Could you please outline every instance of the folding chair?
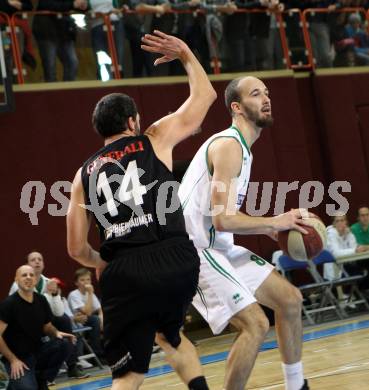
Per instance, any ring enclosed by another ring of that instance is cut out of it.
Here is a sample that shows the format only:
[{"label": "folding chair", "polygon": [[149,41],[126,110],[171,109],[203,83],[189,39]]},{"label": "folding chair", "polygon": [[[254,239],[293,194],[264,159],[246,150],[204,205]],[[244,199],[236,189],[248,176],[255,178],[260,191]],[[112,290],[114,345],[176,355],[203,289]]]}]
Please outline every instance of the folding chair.
[{"label": "folding chair", "polygon": [[95,362],[96,362],[100,369],[103,369],[103,365],[98,357],[95,353],[92,348],[87,341],[85,337],[85,333],[92,330],[92,328],[88,326],[77,327],[77,325],[74,329],[73,327],[73,332],[76,336],[80,337],[83,344],[89,353],[78,357],[80,358],[78,359],[86,359],[93,358]]},{"label": "folding chair", "polygon": [[[312,262],[297,261],[285,255],[279,256],[279,263],[281,268],[282,274],[286,276],[292,283],[291,276],[291,271],[300,270],[305,270],[312,276],[314,281],[311,283],[298,286],[303,296],[302,310],[306,318],[311,325],[322,321],[323,314],[334,311],[341,320],[345,316],[340,307],[337,300],[331,290],[333,286],[331,282],[322,280],[315,266]],[[313,270],[309,270],[312,264]],[[318,277],[315,273],[319,275]]]},{"label": "folding chair", "polygon": [[[349,297],[343,301],[339,301],[340,307],[344,309],[349,305],[356,305],[363,304],[369,311],[369,305],[367,299],[359,289],[357,284],[367,277],[368,272],[366,269],[363,274],[355,275],[350,276],[344,268],[344,266],[340,267],[343,276],[339,278],[335,279],[331,281],[333,287],[345,286],[349,287]],[[324,250],[320,255],[313,259],[313,262],[315,266],[323,265],[327,263],[336,263],[334,258],[332,254],[328,251]]]}]

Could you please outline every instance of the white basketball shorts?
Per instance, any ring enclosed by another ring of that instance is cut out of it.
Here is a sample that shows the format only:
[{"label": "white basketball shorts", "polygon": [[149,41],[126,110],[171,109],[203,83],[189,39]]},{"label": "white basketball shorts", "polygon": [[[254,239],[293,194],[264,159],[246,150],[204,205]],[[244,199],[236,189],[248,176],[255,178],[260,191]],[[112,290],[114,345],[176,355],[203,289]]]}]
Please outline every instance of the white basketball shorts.
[{"label": "white basketball shorts", "polygon": [[206,249],[197,249],[201,262],[198,291],[192,303],[195,307],[209,324],[214,334],[220,333],[227,325],[230,319],[238,312],[256,301],[254,296],[257,289],[271,273],[274,267],[266,261],[252,252],[240,246],[232,246],[228,251],[222,251],[208,248]]}]

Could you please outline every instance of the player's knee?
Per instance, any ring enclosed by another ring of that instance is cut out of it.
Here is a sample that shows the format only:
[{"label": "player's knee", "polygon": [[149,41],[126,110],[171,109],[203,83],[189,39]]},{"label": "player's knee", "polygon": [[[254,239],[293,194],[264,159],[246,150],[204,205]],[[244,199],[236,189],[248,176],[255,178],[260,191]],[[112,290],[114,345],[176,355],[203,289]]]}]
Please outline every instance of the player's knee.
[{"label": "player's knee", "polygon": [[269,321],[267,317],[266,317],[264,313],[263,313],[254,318],[252,323],[251,330],[255,337],[257,337],[263,340],[265,337],[269,329]]},{"label": "player's knee", "polygon": [[269,322],[263,311],[260,306],[255,304],[244,310],[233,318],[231,322],[237,329],[241,334],[244,332],[249,334],[253,337],[259,339],[264,339],[269,329]]},{"label": "player's knee", "polygon": [[281,305],[281,309],[282,309],[284,313],[290,316],[300,316],[301,314],[302,304],[303,298],[301,293],[299,289],[293,286],[291,286],[288,292],[288,294],[284,294],[283,299],[283,301]]}]

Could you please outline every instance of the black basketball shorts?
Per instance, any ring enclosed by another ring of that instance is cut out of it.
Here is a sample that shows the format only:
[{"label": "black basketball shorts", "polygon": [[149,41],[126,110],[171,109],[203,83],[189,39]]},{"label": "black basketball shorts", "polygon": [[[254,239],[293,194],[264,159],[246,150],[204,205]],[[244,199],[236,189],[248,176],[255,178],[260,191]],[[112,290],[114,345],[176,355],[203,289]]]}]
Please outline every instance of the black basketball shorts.
[{"label": "black basketball shorts", "polygon": [[107,361],[112,371],[113,379],[120,377],[129,372],[144,373],[148,371],[156,331],[163,333],[170,344],[175,348],[181,343],[179,331],[183,325],[186,311],[196,292],[199,277],[200,261],[196,250],[192,242],[186,237],[177,237],[142,247],[121,251],[114,260],[110,262],[102,274],[100,280],[104,321],[104,347]]}]

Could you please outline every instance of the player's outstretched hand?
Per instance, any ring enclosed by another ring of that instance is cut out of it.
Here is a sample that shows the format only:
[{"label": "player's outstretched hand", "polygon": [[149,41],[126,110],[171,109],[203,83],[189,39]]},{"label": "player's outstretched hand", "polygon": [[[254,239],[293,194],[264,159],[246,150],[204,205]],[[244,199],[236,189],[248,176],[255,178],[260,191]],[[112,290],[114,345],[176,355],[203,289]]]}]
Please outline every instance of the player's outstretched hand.
[{"label": "player's outstretched hand", "polygon": [[158,64],[169,62],[175,59],[182,59],[189,50],[188,45],[180,39],[170,35],[168,35],[158,30],[154,30],[153,34],[146,34],[142,39],[143,44],[141,46],[142,49],[149,52],[154,53],[162,54],[163,56],[155,60],[154,65],[160,65]]}]

